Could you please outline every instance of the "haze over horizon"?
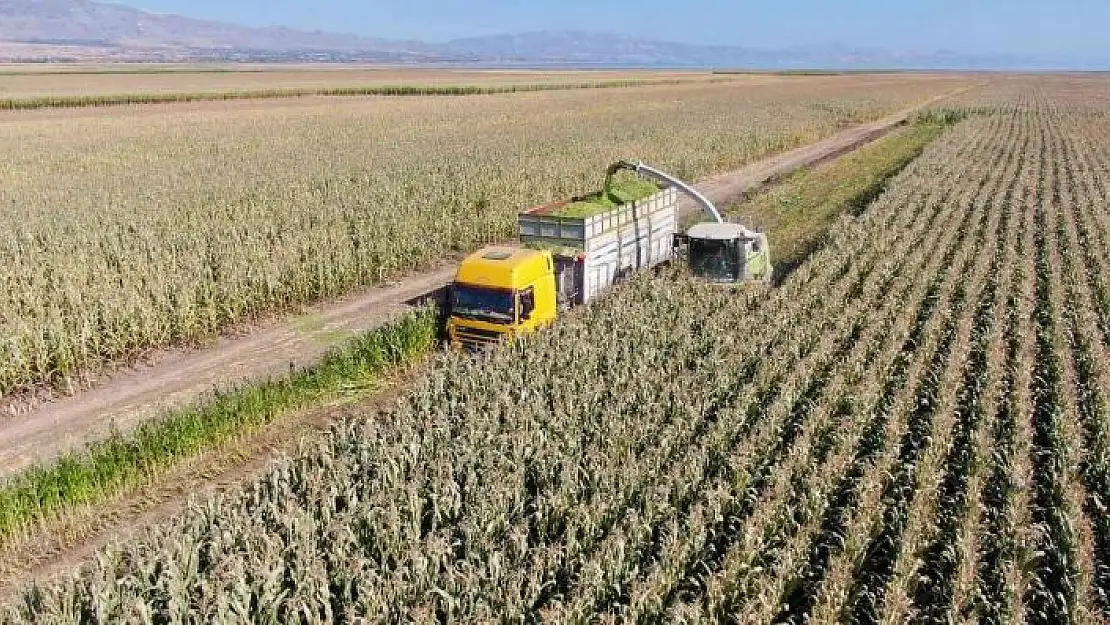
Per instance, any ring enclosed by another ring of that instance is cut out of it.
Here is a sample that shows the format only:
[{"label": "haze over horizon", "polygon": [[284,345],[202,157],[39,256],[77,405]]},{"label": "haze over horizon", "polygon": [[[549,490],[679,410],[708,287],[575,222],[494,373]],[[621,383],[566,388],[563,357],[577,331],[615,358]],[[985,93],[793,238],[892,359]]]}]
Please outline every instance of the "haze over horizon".
[{"label": "haze over horizon", "polygon": [[896,3],[862,0],[828,3],[817,0],[781,0],[771,5],[722,0],[688,0],[679,8],[662,0],[609,0],[602,5],[586,0],[413,0],[403,3],[350,0],[318,0],[310,4],[301,0],[142,0],[133,4],[144,10],[231,22],[257,27],[270,26],[349,33],[372,37],[440,42],[458,38],[540,30],[584,30],[695,44],[774,48],[836,44],[922,51],[945,49],[974,54],[1038,55],[1077,59],[1110,58],[1110,38],[1105,36],[1105,25],[1110,23],[1110,3],[1094,0],[1067,0],[1051,3],[1022,0],[982,0],[972,3],[954,0],[912,0]]}]

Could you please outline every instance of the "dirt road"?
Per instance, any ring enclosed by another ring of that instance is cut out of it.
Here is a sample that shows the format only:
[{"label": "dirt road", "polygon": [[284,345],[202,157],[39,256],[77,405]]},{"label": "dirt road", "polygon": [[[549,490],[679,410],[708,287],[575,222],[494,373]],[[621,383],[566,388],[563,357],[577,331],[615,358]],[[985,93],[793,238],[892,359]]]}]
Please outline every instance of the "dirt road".
[{"label": "dirt road", "polygon": [[[298,316],[262,325],[243,335],[223,337],[208,348],[196,350],[167,350],[150,357],[149,364],[117,372],[87,391],[41,405],[18,416],[0,420],[0,477],[16,473],[107,436],[115,429],[125,431],[172,408],[194,403],[213,390],[281,374],[317,361],[329,347],[356,333],[379,327],[409,308],[409,302],[443,286],[452,278],[455,259],[444,259],[442,266],[405,279],[400,284],[373,289],[341,301],[321,304]],[[947,94],[876,122],[854,127],[826,139],[725,174],[703,180],[696,186],[716,204],[729,204],[805,166],[816,164],[844,153],[881,136],[904,121],[917,110],[951,95]],[[699,210],[691,201],[685,200],[679,206],[684,213]]]}]

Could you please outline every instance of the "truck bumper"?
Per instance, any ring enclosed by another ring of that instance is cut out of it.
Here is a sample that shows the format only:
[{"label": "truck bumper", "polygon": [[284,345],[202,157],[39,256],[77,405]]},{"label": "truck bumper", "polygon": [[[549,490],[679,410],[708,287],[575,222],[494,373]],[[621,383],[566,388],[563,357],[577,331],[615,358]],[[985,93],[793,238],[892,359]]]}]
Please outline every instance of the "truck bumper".
[{"label": "truck bumper", "polygon": [[452,346],[464,349],[470,353],[487,349],[502,342],[507,334],[499,331],[460,325],[452,325],[449,331]]}]

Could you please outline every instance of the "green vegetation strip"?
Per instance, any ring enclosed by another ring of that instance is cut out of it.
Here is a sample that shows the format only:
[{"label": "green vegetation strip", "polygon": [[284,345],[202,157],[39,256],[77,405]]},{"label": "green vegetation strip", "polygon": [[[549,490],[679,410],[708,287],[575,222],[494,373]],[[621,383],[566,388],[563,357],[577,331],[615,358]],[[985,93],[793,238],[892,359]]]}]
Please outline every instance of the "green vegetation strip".
[{"label": "green vegetation strip", "polygon": [[825,234],[839,216],[846,212],[857,214],[882,193],[890,179],[899,173],[951,124],[958,120],[958,116],[941,112],[918,117],[906,127],[821,167],[804,169],[793,174],[783,183],[745,203],[728,208],[730,214],[752,219],[752,224],[769,233],[778,277],[784,277],[824,243],[824,236],[803,236],[817,232]]},{"label": "green vegetation strip", "polygon": [[526,92],[676,85],[692,82],[707,83],[725,82],[730,79],[702,79],[617,80],[570,83],[547,83],[484,85],[378,85],[345,87],[297,88],[195,92],[52,96],[0,99],[0,110],[29,110],[55,108],[78,108],[146,104],[156,104],[259,99],[289,98],[317,96],[457,96],[502,94]]},{"label": "green vegetation strip", "polygon": [[172,412],[160,420],[143,424],[130,435],[117,434],[82,451],[68,454],[52,465],[34,468],[0,484],[0,539],[8,538],[44,520],[51,519],[70,506],[96,503],[159,474],[175,462],[264,425],[286,413],[348,393],[371,391],[400,365],[406,364],[435,349],[437,337],[436,311],[425,307],[371,332],[355,338],[343,346],[332,350],[319,364],[276,380],[217,395],[210,403]]}]

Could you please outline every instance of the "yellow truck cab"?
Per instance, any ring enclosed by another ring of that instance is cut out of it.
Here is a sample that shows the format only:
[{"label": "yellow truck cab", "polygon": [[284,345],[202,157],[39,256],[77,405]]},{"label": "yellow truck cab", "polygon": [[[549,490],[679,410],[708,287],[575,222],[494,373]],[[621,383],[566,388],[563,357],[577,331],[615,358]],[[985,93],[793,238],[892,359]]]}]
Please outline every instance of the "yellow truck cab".
[{"label": "yellow truck cab", "polygon": [[549,252],[529,249],[500,246],[489,246],[467,257],[459,267],[449,295],[450,315],[447,325],[448,336],[454,346],[474,349],[498,342],[506,337],[530,332],[554,321],[558,313],[553,259]]}]

